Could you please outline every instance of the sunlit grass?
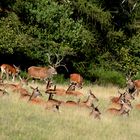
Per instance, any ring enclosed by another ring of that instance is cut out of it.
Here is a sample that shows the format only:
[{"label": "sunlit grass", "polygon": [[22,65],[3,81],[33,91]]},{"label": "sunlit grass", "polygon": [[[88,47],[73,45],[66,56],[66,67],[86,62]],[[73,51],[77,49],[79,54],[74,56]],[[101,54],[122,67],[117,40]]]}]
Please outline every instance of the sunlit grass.
[{"label": "sunlit grass", "polygon": [[[118,96],[118,88],[114,86],[102,87],[94,85],[87,86],[80,90],[84,95],[84,97],[81,97],[81,100],[86,100],[87,95],[90,88],[99,99],[99,103],[95,103],[100,109],[102,114],[101,116],[101,120],[96,120],[92,117],[89,116],[90,111],[84,108],[76,107],[66,107],[64,106],[60,107],[60,113],[49,110],[45,110],[42,106],[34,105],[30,104],[25,101],[20,100],[18,93],[14,93],[8,89],[10,95],[1,97],[0,102],[0,140],[139,140],[140,136],[139,129],[140,131],[140,111],[135,108],[135,104],[140,102],[140,99],[138,98],[134,101],[132,103],[134,107],[130,113],[129,117],[112,116],[107,114],[106,110],[109,105],[109,100],[110,96]],[[45,84],[31,84],[26,88],[31,92],[30,85],[32,85],[34,87],[38,86],[41,91],[43,95],[44,100],[47,100],[47,96],[45,94]],[[63,101],[70,100],[77,100],[77,97],[71,97],[67,96],[61,97],[55,96],[56,99],[65,100]],[[58,85],[59,88],[67,88],[67,85]]]}]

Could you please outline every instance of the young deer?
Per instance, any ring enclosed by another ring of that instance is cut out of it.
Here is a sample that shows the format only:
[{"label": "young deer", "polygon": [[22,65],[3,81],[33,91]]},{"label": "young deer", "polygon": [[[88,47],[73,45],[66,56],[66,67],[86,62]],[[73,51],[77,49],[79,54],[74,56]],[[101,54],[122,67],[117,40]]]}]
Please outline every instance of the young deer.
[{"label": "young deer", "polygon": [[128,116],[129,115],[129,111],[132,110],[132,106],[130,100],[129,102],[127,101],[128,102],[121,100],[121,104],[119,105],[121,105],[120,109],[112,108],[107,109],[107,113],[108,112],[113,115],[127,115]]},{"label": "young deer", "polygon": [[101,119],[100,114],[101,116],[101,113],[98,108],[99,107],[94,107],[94,104],[91,105],[92,109],[92,110],[89,115],[94,117],[96,119]]},{"label": "young deer", "polygon": [[79,106],[84,106],[89,108],[90,107],[91,107],[94,101],[98,102],[99,100],[93,93],[90,89],[89,92],[89,94],[86,101],[81,102],[80,101]]}]

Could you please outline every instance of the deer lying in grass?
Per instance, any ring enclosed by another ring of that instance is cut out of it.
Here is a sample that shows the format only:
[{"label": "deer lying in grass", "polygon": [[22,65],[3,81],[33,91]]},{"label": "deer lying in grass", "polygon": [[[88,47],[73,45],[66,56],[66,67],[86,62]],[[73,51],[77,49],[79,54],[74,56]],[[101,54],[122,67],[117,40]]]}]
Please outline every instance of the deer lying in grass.
[{"label": "deer lying in grass", "polygon": [[80,100],[79,98],[77,102],[73,101],[67,101],[61,105],[68,106],[79,106]]},{"label": "deer lying in grass", "polygon": [[81,102],[80,101],[79,106],[83,107],[81,106],[87,107],[89,107],[87,108],[91,107],[94,101],[98,102],[99,100],[93,93],[90,89],[89,92],[89,94],[86,101]]},{"label": "deer lying in grass", "polygon": [[68,95],[79,96],[83,96],[83,93],[79,92],[80,91],[75,91],[75,88],[76,84],[75,83],[71,83],[67,90],[66,90],[65,94]]},{"label": "deer lying in grass", "polygon": [[70,84],[70,85],[67,90],[66,90],[62,88],[56,88],[56,84],[52,90],[51,85],[52,84],[48,81],[46,88],[46,93],[50,93],[55,94],[61,96],[66,95],[66,92],[70,91],[74,91],[75,89],[75,84]]},{"label": "deer lying in grass", "polygon": [[126,91],[123,93],[122,93],[118,91],[118,93],[121,95],[118,97],[112,97],[111,100],[112,105],[115,105],[120,106],[122,100],[128,101],[136,99],[134,97],[134,96]]},{"label": "deer lying in grass", "polygon": [[101,113],[98,108],[99,107],[94,107],[94,104],[91,105],[92,109],[92,110],[89,115],[94,117],[96,119],[101,119],[100,114],[101,116]]},{"label": "deer lying in grass", "polygon": [[0,83],[0,87],[8,88],[13,90],[22,86],[21,83],[17,84],[9,83]]},{"label": "deer lying in grass", "polygon": [[61,104],[61,103],[65,103],[63,101],[59,101],[55,99],[53,99],[54,94],[50,93],[49,92],[49,96],[47,101],[45,105],[46,106],[45,109],[56,109],[59,113],[59,108]]},{"label": "deer lying in grass", "polygon": [[9,95],[9,93],[5,90],[7,89],[0,89],[0,97],[4,96],[5,95]]},{"label": "deer lying in grass", "polygon": [[132,106],[130,101],[127,101],[123,100],[125,101],[121,100],[121,104],[119,105],[121,105],[120,109],[112,108],[107,109],[107,113],[108,112],[113,115],[127,115],[128,116],[131,109],[132,111]]}]

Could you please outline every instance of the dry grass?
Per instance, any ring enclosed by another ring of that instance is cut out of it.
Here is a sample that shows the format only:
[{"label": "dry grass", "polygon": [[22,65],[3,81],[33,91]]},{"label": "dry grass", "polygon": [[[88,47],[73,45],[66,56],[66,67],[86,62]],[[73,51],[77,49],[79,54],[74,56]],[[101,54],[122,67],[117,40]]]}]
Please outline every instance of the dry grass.
[{"label": "dry grass", "polygon": [[[139,110],[135,109],[135,106],[130,113],[130,117],[118,117],[112,116],[106,113],[106,110],[109,105],[109,100],[110,96],[117,96],[118,94],[117,92],[118,88],[113,86],[104,87],[100,87],[97,85],[89,85],[91,86],[85,87],[81,90],[85,96],[80,99],[85,100],[89,89],[91,89],[94,93],[99,99],[99,103],[94,103],[98,105],[102,113],[101,120],[96,120],[88,115],[90,111],[84,108],[74,107],[60,107],[61,113],[45,110],[43,107],[29,104],[25,101],[19,100],[19,95],[9,90],[10,95],[1,97],[0,102],[0,140],[59,140],[113,140],[139,140],[140,136],[139,130],[140,128],[140,114]],[[45,90],[45,85],[41,84],[33,84],[34,87],[38,86],[44,96],[42,98],[47,99],[44,92]],[[77,97],[72,97],[66,96],[68,97],[54,97],[62,100],[77,100]],[[140,101],[139,97],[136,100],[132,102],[133,106]],[[59,85],[57,86],[65,89],[68,87],[65,85]],[[27,88],[30,92],[32,91],[28,86]]]}]

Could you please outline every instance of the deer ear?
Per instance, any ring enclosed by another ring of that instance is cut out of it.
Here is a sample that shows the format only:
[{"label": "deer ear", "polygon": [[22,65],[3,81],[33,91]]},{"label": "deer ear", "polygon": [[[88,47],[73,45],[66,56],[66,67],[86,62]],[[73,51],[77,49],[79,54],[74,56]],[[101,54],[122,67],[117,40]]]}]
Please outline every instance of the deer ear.
[{"label": "deer ear", "polygon": [[29,87],[34,90],[35,88],[31,86]]}]

